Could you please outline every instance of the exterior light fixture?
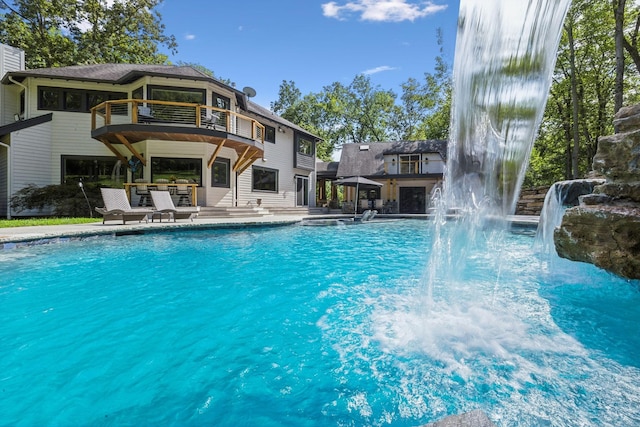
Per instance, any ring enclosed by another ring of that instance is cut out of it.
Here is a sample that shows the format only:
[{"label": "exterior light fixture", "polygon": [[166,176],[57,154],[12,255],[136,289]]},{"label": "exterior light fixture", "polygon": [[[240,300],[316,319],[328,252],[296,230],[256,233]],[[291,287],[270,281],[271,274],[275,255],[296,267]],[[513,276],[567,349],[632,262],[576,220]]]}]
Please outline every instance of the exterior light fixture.
[{"label": "exterior light fixture", "polygon": [[285,129],[279,125],[278,128],[278,132],[285,133]]}]

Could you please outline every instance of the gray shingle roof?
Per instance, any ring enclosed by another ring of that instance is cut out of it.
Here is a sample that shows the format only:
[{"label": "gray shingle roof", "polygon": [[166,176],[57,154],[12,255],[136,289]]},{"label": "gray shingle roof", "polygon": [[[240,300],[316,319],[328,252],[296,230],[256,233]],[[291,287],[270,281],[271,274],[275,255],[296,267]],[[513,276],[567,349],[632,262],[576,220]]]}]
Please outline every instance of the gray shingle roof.
[{"label": "gray shingle roof", "polygon": [[150,75],[174,78],[183,78],[196,80],[220,82],[189,66],[180,66],[145,64],[93,64],[91,65],[81,65],[62,67],[34,69],[10,72],[1,81],[6,84],[9,76],[19,81],[29,77],[43,77],[47,78],[123,84],[128,83],[144,75]]},{"label": "gray shingle roof", "polygon": [[257,104],[253,102],[249,101],[247,104],[247,111],[262,117],[291,128],[298,131],[306,134],[316,139],[320,139],[318,136],[287,120],[279,116],[270,110]]},{"label": "gray shingle roof", "polygon": [[[375,142],[367,144],[343,144],[342,151],[337,176],[342,177],[355,176],[372,177],[384,175],[384,155],[399,154],[436,153],[440,154],[445,161],[446,159],[447,141],[443,140],[424,140],[420,141],[404,141],[382,142]],[[364,151],[364,146],[369,147]]]}]

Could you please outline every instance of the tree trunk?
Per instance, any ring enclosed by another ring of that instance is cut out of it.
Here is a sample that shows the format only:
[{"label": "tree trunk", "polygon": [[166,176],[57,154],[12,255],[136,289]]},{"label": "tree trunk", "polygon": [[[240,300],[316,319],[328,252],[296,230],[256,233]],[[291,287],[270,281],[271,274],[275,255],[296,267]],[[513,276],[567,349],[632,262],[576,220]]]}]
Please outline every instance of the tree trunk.
[{"label": "tree trunk", "polygon": [[567,31],[570,59],[571,98],[572,108],[572,132],[573,148],[571,154],[572,178],[577,179],[579,175],[579,153],[580,149],[579,144],[579,128],[577,80],[575,49],[573,33],[573,20],[571,19],[565,26],[565,30]]},{"label": "tree trunk", "polygon": [[615,42],[616,64],[616,73],[614,91],[615,91],[614,100],[614,113],[618,111],[623,105],[623,87],[625,62],[624,53],[624,13],[626,0],[612,0],[612,3],[615,20]]}]

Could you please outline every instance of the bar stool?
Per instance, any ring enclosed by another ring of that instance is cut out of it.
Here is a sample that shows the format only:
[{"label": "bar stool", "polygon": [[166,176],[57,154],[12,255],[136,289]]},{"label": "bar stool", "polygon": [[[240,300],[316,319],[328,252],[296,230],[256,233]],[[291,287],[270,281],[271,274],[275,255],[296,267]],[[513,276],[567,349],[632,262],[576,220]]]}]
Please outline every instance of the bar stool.
[{"label": "bar stool", "polygon": [[138,206],[152,206],[150,194],[147,181],[143,179],[136,179],[135,182],[136,184],[135,189],[136,195],[140,195]]},{"label": "bar stool", "polygon": [[[178,206],[191,206],[191,191],[192,191],[190,186],[180,185],[176,187],[175,195],[179,195]],[[185,179],[177,179],[175,184],[189,184],[189,180]]]}]

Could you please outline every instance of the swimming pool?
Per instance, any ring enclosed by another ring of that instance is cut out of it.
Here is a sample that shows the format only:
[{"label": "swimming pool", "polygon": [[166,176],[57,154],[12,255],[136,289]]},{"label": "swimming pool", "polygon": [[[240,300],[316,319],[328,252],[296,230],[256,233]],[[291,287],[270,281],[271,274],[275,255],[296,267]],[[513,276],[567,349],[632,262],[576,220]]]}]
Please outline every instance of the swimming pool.
[{"label": "swimming pool", "polygon": [[425,221],[401,221],[357,226],[256,228],[167,233],[95,239],[0,251],[0,425],[108,426],[112,425],[199,426],[352,426],[373,425],[414,426],[473,409],[483,409],[498,426],[631,426],[640,424],[640,293],[636,282],[625,282],[593,267],[535,255],[531,236],[508,234],[501,240],[479,239],[466,263],[448,282],[435,281],[426,300],[426,269],[431,247],[431,224]]}]

